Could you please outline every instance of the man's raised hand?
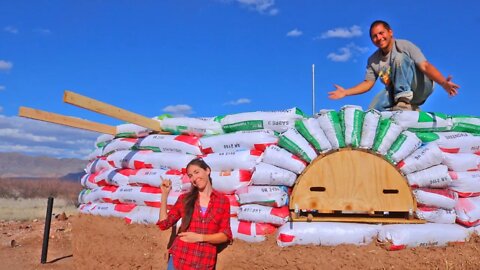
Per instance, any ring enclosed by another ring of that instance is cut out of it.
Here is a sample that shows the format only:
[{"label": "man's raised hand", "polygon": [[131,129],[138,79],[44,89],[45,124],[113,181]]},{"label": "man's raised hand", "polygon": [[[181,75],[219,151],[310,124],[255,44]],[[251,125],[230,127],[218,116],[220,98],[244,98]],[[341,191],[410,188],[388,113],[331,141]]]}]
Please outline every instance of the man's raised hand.
[{"label": "man's raised hand", "polygon": [[328,92],[329,98],[334,100],[344,98],[346,95],[346,90],[342,87],[338,85],[334,84],[334,85],[336,89],[334,91]]},{"label": "man's raised hand", "polygon": [[460,86],[452,82],[452,77],[450,74],[447,78],[441,85],[446,91],[448,94],[448,95],[452,97],[457,95],[458,94],[458,90],[460,87]]}]

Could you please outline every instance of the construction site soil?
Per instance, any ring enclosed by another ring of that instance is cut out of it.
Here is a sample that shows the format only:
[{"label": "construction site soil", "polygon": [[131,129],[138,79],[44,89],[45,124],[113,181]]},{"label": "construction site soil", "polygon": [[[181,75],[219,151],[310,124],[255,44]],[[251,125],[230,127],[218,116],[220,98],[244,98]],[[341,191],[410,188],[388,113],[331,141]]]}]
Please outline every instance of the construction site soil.
[{"label": "construction site soil", "polygon": [[[78,215],[67,217],[60,215],[52,221],[50,234],[47,263],[40,264],[44,226],[43,221],[0,221],[0,269],[147,269],[166,269],[166,246],[170,232],[163,232],[153,225],[126,224],[122,219],[101,217],[86,215]],[[357,246],[343,245],[334,247],[308,246],[278,247],[273,235],[260,243],[249,243],[237,240],[220,253],[218,258],[217,269],[376,269],[480,269],[480,239],[476,236],[467,243],[443,247],[425,247],[413,248],[397,251],[387,251],[382,245],[375,243],[365,246]]]}]

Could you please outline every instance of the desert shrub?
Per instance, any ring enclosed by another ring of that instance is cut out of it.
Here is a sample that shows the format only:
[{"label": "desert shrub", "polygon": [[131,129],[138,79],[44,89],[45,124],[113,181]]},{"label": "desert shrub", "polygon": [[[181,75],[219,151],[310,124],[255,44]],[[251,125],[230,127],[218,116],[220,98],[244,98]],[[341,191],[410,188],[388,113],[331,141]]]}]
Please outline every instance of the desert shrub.
[{"label": "desert shrub", "polygon": [[55,198],[62,198],[75,203],[78,195],[82,188],[78,182],[67,181],[59,179],[28,179],[6,178],[0,178],[0,198],[12,198],[17,199],[22,198],[26,199],[31,198],[45,198],[51,196]]}]

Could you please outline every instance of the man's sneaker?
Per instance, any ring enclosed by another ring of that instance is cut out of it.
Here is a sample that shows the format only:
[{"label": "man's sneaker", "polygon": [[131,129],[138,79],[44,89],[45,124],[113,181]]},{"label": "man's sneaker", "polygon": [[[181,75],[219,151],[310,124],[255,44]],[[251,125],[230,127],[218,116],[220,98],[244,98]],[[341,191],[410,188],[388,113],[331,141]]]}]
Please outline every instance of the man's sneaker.
[{"label": "man's sneaker", "polygon": [[410,99],[409,99],[405,97],[399,97],[396,103],[391,109],[393,111],[401,110],[402,111],[419,111],[420,109],[419,107],[410,103]]}]

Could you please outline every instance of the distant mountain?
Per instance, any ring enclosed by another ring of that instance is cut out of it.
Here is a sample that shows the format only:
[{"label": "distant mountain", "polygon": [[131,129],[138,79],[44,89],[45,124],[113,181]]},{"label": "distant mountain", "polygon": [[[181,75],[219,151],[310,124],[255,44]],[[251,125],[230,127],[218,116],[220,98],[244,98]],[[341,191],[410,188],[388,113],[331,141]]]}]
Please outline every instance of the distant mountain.
[{"label": "distant mountain", "polygon": [[85,172],[83,170],[78,172],[72,173],[70,173],[61,177],[60,179],[70,181],[76,182],[80,182],[81,178],[85,175]]},{"label": "distant mountain", "polygon": [[45,156],[30,156],[19,153],[4,153],[0,152],[0,178],[59,178],[71,180],[78,180],[80,175],[88,162],[85,160],[70,158],[59,159]]}]

